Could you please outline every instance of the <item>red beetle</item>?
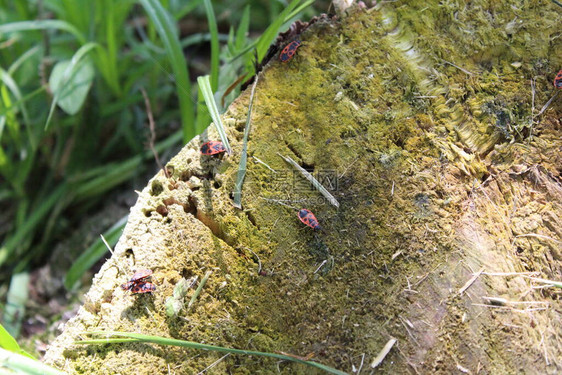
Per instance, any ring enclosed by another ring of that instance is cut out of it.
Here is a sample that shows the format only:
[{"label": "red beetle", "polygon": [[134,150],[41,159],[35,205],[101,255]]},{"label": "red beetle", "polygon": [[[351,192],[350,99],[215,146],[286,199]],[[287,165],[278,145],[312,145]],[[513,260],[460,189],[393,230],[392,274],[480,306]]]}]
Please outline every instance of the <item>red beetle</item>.
[{"label": "red beetle", "polygon": [[156,290],[155,289],[154,285],[148,282],[149,279],[153,273],[153,271],[148,269],[143,269],[145,270],[140,270],[136,272],[128,282],[121,285],[122,290],[130,290],[134,293],[145,293],[149,291],[140,292],[142,291],[134,291],[144,285],[148,284],[154,288],[154,289],[148,291]]},{"label": "red beetle", "polygon": [[562,70],[560,70],[557,74],[555,78],[554,79],[553,83],[555,88],[562,89]]},{"label": "red beetle", "polygon": [[281,52],[279,57],[280,61],[284,62],[288,62],[295,54],[297,49],[301,44],[301,40],[293,40],[295,41],[291,41],[288,45],[287,44]]},{"label": "red beetle", "polygon": [[131,289],[131,293],[133,294],[150,293],[156,290],[156,289],[155,285],[149,282],[142,282],[135,284]]},{"label": "red beetle", "polygon": [[310,210],[306,209],[302,209],[298,212],[298,216],[301,222],[310,227],[317,230],[320,230],[321,228],[315,216]]},{"label": "red beetle", "polygon": [[211,141],[206,143],[205,143],[200,147],[201,154],[206,155],[213,155],[222,153],[227,151],[225,147],[222,142],[218,141]]}]

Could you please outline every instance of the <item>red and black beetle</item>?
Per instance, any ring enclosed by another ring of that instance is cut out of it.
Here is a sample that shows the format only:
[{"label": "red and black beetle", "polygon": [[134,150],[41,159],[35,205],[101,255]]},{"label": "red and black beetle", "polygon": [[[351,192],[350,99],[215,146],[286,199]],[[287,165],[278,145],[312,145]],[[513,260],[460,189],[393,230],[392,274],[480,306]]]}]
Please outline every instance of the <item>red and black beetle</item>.
[{"label": "red and black beetle", "polygon": [[142,282],[134,285],[131,289],[131,293],[134,294],[146,293],[150,293],[156,290],[156,289],[155,285],[149,282]]},{"label": "red and black beetle", "polygon": [[140,270],[135,273],[129,281],[121,285],[122,290],[130,290],[133,294],[142,293],[148,293],[157,289],[153,284],[148,281],[153,273],[153,271],[148,269],[143,269],[145,270]]},{"label": "red and black beetle", "polygon": [[301,41],[299,40],[293,40],[295,41],[291,41],[288,45],[287,44],[281,52],[279,58],[281,62],[287,62],[295,55],[297,48],[301,45]]},{"label": "red and black beetle", "polygon": [[301,222],[310,227],[316,230],[320,230],[321,228],[315,216],[310,210],[306,209],[302,209],[298,212],[298,216]]},{"label": "red and black beetle", "polygon": [[225,147],[222,142],[218,141],[210,141],[203,144],[200,149],[202,155],[213,155],[222,153],[227,151]]}]

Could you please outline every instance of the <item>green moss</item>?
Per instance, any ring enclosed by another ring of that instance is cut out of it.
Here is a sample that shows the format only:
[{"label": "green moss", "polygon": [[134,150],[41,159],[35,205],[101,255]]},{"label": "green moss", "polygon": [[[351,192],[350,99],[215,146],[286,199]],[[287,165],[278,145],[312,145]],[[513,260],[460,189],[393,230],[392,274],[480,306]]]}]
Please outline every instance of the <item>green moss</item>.
[{"label": "green moss", "polygon": [[[172,160],[177,187],[171,189],[162,176],[150,184],[152,195],[138,203],[146,214],[143,224],[158,222],[158,235],[165,236],[166,258],[144,254],[154,263],[158,294],[130,298],[122,315],[106,326],[111,329],[152,331],[178,338],[254,350],[283,351],[304,356],[312,351],[320,362],[346,370],[363,352],[372,358],[391,336],[399,338],[401,349],[412,358],[426,358],[423,370],[457,371],[452,356],[462,362],[472,361],[471,350],[461,339],[470,330],[462,320],[461,303],[451,297],[444,306],[457,274],[450,270],[450,279],[435,271],[440,263],[447,263],[456,250],[454,224],[464,213],[465,188],[488,173],[487,165],[480,158],[500,142],[509,141],[525,135],[531,100],[527,80],[520,77],[531,73],[538,58],[548,58],[552,50],[547,42],[555,17],[545,12],[534,1],[514,10],[509,3],[487,2],[423,1],[396,7],[391,2],[379,10],[357,11],[340,20],[318,22],[303,33],[297,55],[288,64],[272,61],[266,66],[256,92],[249,151],[277,172],[250,161],[242,197],[243,211],[236,211],[230,203],[241,145],[233,140],[234,155],[221,159],[199,158],[195,147]],[[214,271],[193,309],[168,319],[162,306],[178,279],[201,275],[210,268]],[[157,348],[135,347],[135,360],[152,362],[160,366],[181,361],[184,374],[201,370],[218,358],[209,352],[192,359],[193,353]],[[336,210],[277,154],[290,156],[318,176],[323,173],[341,207]],[[276,365],[269,360],[231,356],[222,362],[216,373],[273,373]],[[72,358],[77,372],[99,371],[131,357],[112,348],[98,348],[97,357]],[[245,93],[229,108],[230,137],[239,139],[241,128],[234,125],[244,123],[249,92]],[[410,340],[406,317],[437,327],[417,342]],[[317,233],[299,223],[296,212],[303,207],[313,210],[324,230]],[[394,350],[383,364],[383,371],[408,372],[411,366]],[[167,218],[153,210],[171,196],[186,205],[170,204]],[[546,78],[537,76],[537,103],[547,100]],[[284,363],[286,373],[311,373],[309,368]],[[533,58],[522,51],[532,45],[527,36],[538,34]],[[537,24],[528,12],[545,19],[544,25]],[[514,59],[523,63],[518,70],[510,66]],[[510,25],[516,13],[523,24]],[[430,286],[421,284],[433,270]],[[414,295],[413,288],[423,290],[424,295]],[[199,185],[192,182],[193,175],[202,181]],[[499,348],[490,348],[492,359]],[[470,337],[474,346],[483,342]],[[258,257],[263,272],[258,276]],[[491,360],[483,360],[483,366],[490,366]],[[439,336],[442,328],[449,336]]]}]

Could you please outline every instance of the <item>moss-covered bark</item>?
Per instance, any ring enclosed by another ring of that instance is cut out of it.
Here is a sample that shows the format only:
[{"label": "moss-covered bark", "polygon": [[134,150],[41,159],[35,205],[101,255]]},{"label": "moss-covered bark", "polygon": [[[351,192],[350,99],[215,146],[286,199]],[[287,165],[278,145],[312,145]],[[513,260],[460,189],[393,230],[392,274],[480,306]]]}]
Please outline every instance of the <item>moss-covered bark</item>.
[{"label": "moss-covered bark", "polygon": [[[399,340],[379,369],[388,373],[559,373],[562,355],[559,292],[550,288],[536,290],[530,276],[559,280],[562,262],[560,221],[562,214],[560,97],[538,118],[538,110],[553,94],[552,79],[562,64],[559,9],[547,0],[519,2],[475,1],[429,1],[389,2],[371,10],[352,9],[343,17],[318,21],[300,36],[302,45],[290,63],[270,62],[262,72],[256,93],[249,146],[250,160],[242,198],[244,210],[234,210],[230,197],[236,176],[249,97],[246,91],[224,115],[235,154],[214,159],[199,155],[200,139],[195,139],[167,164],[171,179],[159,173],[141,193],[119,244],[96,278],[81,310],[49,350],[47,360],[72,373],[192,374],[201,371],[220,358],[222,354],[135,344],[87,347],[71,345],[81,331],[102,329],[139,332],[250,350],[287,352],[303,356],[313,352],[315,360],[349,372],[364,360],[362,374],[391,336]],[[300,365],[253,357],[229,356],[206,372],[217,374],[315,373]],[[213,271],[195,305],[173,317],[166,316],[164,304],[181,278],[200,277],[208,270]],[[277,153],[290,156],[323,180],[341,204],[339,210],[327,202],[282,160]],[[151,295],[130,295],[118,288],[135,269],[151,268],[158,290]],[[318,233],[302,225],[295,214],[302,206],[313,210],[324,229]],[[482,272],[469,287],[467,283],[478,270]],[[503,298],[492,305],[487,297]]]}]

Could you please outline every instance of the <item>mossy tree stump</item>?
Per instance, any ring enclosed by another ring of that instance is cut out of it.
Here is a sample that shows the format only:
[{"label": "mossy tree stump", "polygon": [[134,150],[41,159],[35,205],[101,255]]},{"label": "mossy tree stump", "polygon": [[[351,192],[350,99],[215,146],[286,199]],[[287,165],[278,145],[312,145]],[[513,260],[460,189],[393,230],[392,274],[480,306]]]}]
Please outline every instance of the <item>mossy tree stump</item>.
[{"label": "mossy tree stump", "polygon": [[[315,360],[348,372],[364,363],[360,373],[371,373],[370,363],[391,336],[398,341],[375,373],[558,373],[562,368],[561,309],[559,289],[542,287],[530,277],[560,280],[562,260],[561,97],[556,98],[542,114],[538,112],[554,93],[551,80],[562,65],[560,11],[551,1],[538,1],[431,1],[389,2],[372,9],[351,8],[343,17],[320,19],[300,35],[302,44],[294,58],[285,64],[273,59],[261,72],[253,109],[248,169],[242,197],[243,210],[234,209],[231,198],[240,155],[250,91],[244,92],[223,115],[235,153],[219,158],[201,156],[198,149],[203,140],[197,137],[166,165],[171,178],[158,173],[141,193],[113,255],[98,273],[81,309],[47,353],[47,361],[71,373],[195,374],[221,358],[222,354],[140,344],[93,346],[72,345],[87,330],[129,331],[251,350],[287,352],[302,356],[313,353]],[[302,365],[254,357],[230,355],[206,372],[217,374],[315,373]],[[174,317],[166,316],[165,301],[181,278],[202,277],[209,269],[213,273],[193,306]],[[291,157],[325,183],[341,205],[338,210],[327,202],[277,154]],[[156,293],[133,296],[118,287],[137,269],[152,268]],[[312,209],[324,229],[318,233],[298,222],[297,209]],[[210,129],[209,140],[217,137]]]}]

